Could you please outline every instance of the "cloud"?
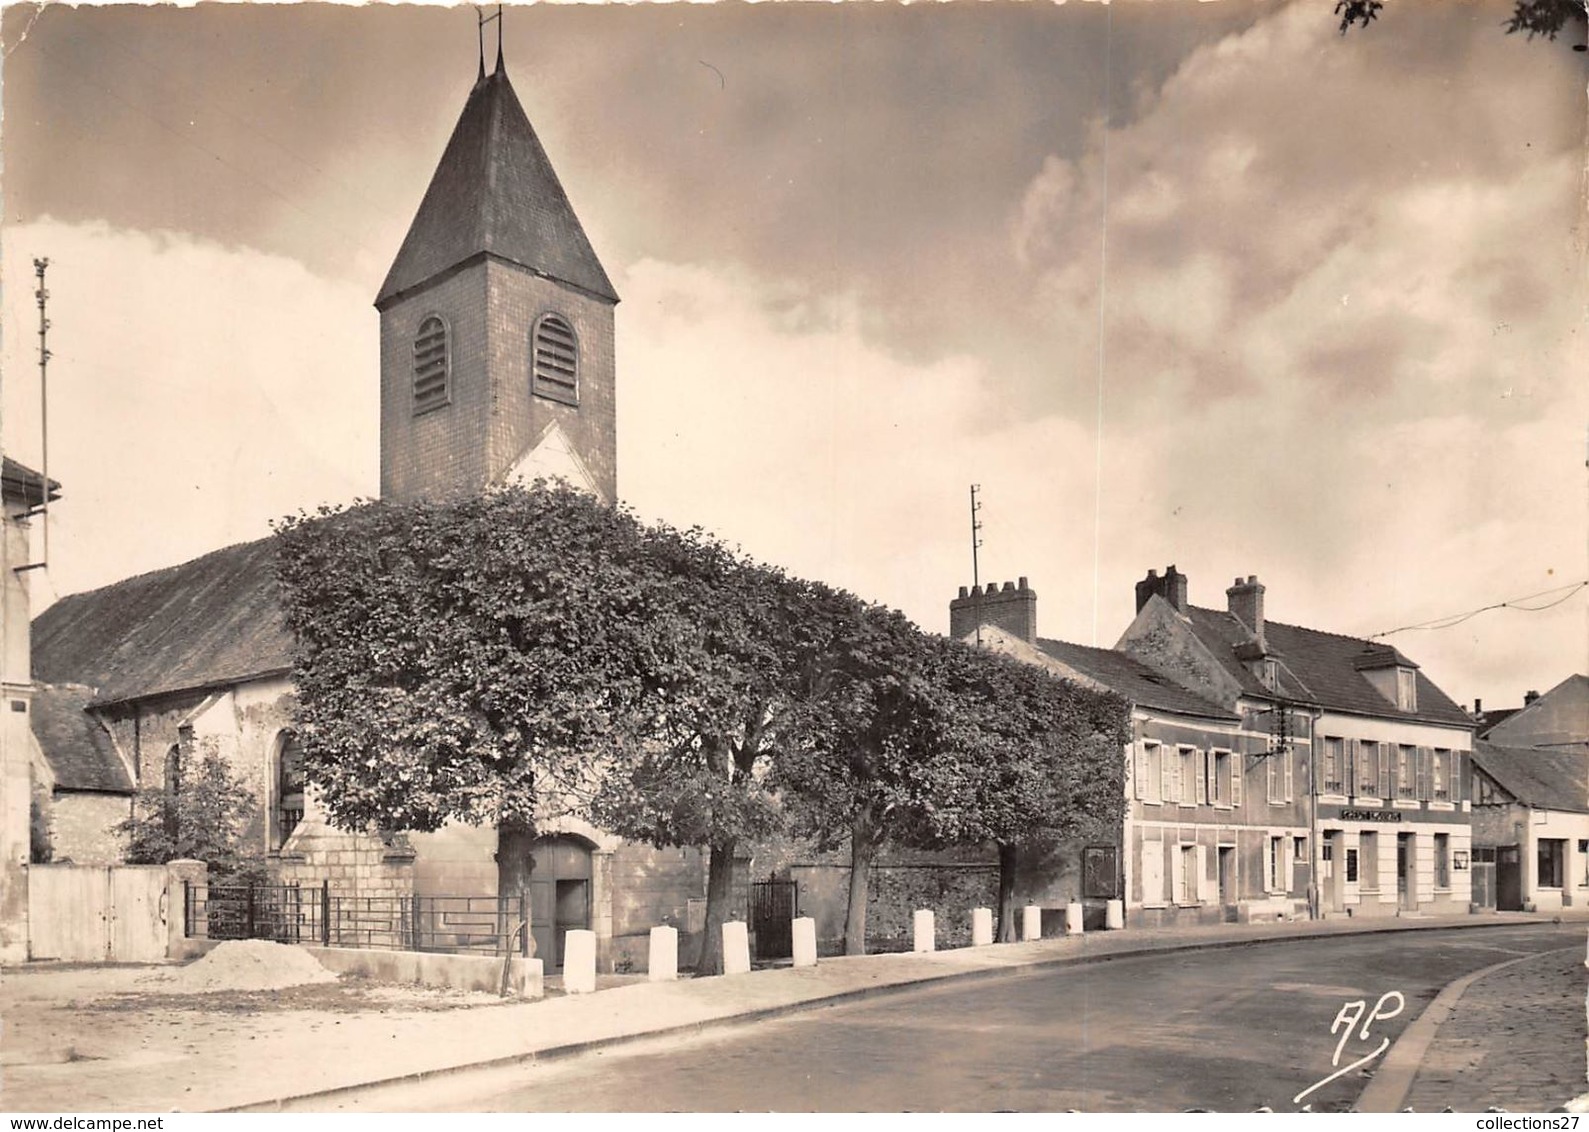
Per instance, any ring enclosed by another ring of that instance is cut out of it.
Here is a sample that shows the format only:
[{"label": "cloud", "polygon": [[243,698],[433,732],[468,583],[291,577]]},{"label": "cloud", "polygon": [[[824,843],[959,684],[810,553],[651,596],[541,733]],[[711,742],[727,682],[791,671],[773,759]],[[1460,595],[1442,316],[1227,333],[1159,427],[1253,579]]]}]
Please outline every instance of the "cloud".
[{"label": "cloud", "polygon": [[4,343],[6,451],[37,467],[40,458],[36,336],[19,331],[37,326],[30,267],[33,256],[50,257],[49,471],[63,486],[61,502],[52,511],[50,586],[62,594],[96,586],[268,532],[269,521],[302,508],[376,491],[377,363],[375,316],[361,290],[319,278],[294,261],[165,232],[129,233],[101,224],[63,224],[47,220],[5,229],[3,248],[7,336]]}]

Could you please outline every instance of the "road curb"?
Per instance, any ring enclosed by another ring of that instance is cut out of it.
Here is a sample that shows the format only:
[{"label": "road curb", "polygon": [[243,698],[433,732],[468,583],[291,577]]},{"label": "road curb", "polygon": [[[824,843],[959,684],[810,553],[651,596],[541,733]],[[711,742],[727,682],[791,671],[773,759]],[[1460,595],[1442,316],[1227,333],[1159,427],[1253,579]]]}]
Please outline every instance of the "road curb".
[{"label": "road curb", "polygon": [[[917,990],[926,985],[1017,977],[1046,969],[1089,965],[1170,952],[1214,951],[1329,938],[1395,934],[1401,932],[1534,926],[1562,921],[1541,917],[1507,921],[1402,923],[1282,935],[1202,941],[1142,941],[1140,946],[1103,953],[1057,956],[992,967],[924,973],[885,983],[843,989],[797,1001],[691,1022],[573,1042],[460,1064],[414,1071],[377,1079],[204,1111],[227,1112],[280,1112],[301,1105],[351,1096],[376,1088],[434,1080],[467,1072],[562,1060],[597,1050],[754,1024],[794,1014],[861,1000]],[[1495,968],[1488,968],[1465,978],[1469,982]],[[318,1103],[311,1111],[325,1111]],[[1433,1001],[1418,1021],[1434,1007]]]},{"label": "road curb", "polygon": [[1362,1113],[1393,1113],[1400,1110],[1410,1091],[1422,1061],[1442,1024],[1447,1021],[1468,989],[1481,979],[1518,964],[1567,951],[1578,951],[1583,945],[1575,943],[1570,946],[1513,958],[1470,973],[1445,986],[1398,1038],[1386,1055],[1379,1070],[1353,1106],[1352,1111]]}]

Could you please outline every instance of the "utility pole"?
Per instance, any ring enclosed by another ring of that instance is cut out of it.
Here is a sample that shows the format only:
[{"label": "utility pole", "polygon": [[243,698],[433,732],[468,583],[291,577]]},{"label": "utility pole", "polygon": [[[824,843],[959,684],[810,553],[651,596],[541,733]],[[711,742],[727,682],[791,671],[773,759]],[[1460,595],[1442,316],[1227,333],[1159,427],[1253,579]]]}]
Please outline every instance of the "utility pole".
[{"label": "utility pole", "polygon": [[39,314],[39,365],[41,392],[40,405],[41,431],[41,477],[44,485],[38,507],[29,507],[27,515],[42,514],[42,556],[37,560],[14,568],[19,573],[44,567],[49,563],[49,531],[48,508],[50,493],[47,414],[47,368],[51,353],[47,345],[47,334],[51,324],[47,316],[48,291],[45,284],[46,271],[49,264],[48,258],[34,258],[37,286],[35,293]]}]

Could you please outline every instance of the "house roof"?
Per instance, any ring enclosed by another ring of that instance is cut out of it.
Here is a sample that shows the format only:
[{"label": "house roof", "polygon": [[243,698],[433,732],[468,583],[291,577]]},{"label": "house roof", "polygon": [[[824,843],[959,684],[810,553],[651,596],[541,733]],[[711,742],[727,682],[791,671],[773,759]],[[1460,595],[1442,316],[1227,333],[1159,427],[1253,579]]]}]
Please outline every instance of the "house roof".
[{"label": "house roof", "polygon": [[1039,650],[1055,660],[1108,688],[1140,707],[1180,714],[1224,720],[1236,720],[1234,713],[1176,684],[1131,656],[1114,650],[1091,647],[1057,640],[1039,639],[1036,644]]},{"label": "house roof", "polygon": [[1521,708],[1513,711],[1487,729],[1485,734],[1497,743],[1519,747],[1551,745],[1578,744],[1580,749],[1589,742],[1589,676],[1576,673]]},{"label": "house roof", "polygon": [[[17,500],[30,506],[43,503],[45,479],[43,475],[7,456],[0,460],[0,492],[6,500]],[[59,498],[60,483],[49,479],[49,500]]]},{"label": "house roof", "polygon": [[1360,664],[1366,659],[1371,667],[1384,664],[1385,646],[1361,639],[1265,620],[1263,631],[1268,655],[1279,662],[1278,685],[1274,690],[1264,685],[1238,657],[1237,650],[1250,643],[1253,634],[1231,613],[1192,606],[1185,611],[1196,634],[1246,693],[1258,698],[1272,698],[1277,692],[1284,697],[1327,708],[1352,713],[1472,727],[1472,719],[1414,665],[1418,710],[1401,711],[1368,681]]},{"label": "house roof", "polygon": [[616,302],[618,298],[570,204],[568,198],[507,77],[500,69],[480,79],[473,87],[412,224],[375,301],[379,309],[432,278],[482,254],[494,256]]},{"label": "house roof", "polygon": [[32,701],[32,728],[35,739],[51,771],[57,788],[67,790],[130,794],[134,788],[131,778],[107,731],[86,709],[94,697],[94,689],[80,684],[46,685],[36,687]]},{"label": "house roof", "polygon": [[275,540],[270,538],[221,549],[188,562],[59,600],[33,622],[33,671],[37,679],[54,684],[77,683],[95,688],[95,703],[101,704],[226,684],[288,670],[292,662],[292,638],[283,621],[275,574]]},{"label": "house roof", "polygon": [[1508,747],[1481,740],[1475,742],[1472,754],[1474,763],[1523,805],[1560,811],[1589,812],[1589,759],[1581,749],[1564,749]]}]

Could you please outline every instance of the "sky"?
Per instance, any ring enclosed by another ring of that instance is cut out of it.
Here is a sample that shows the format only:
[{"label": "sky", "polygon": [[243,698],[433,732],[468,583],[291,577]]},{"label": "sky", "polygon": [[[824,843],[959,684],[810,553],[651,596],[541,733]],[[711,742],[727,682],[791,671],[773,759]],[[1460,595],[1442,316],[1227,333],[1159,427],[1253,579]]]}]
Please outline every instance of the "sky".
[{"label": "sky", "polygon": [[[980,580],[1031,579],[1041,635],[1109,647],[1132,619],[1134,582],[1175,563],[1197,605],[1221,609],[1233,577],[1259,576],[1269,619],[1365,637],[1521,598],[1541,610],[1491,609],[1453,626],[1388,635],[1458,702],[1507,706],[1589,667],[1589,590],[1562,588],[1589,579],[1589,381],[1584,380],[1586,52],[1502,32],[1511,3],[1389,0],[1375,25],[1341,37],[1330,0],[508,6],[503,23],[506,69],[618,293],[619,494],[643,516],[705,527],[757,557],[901,609],[925,629],[946,631],[948,602],[972,577],[969,485],[980,484]],[[0,232],[0,442],[35,468],[42,461],[33,258],[50,258],[49,474],[64,486],[51,515],[49,568],[33,574],[36,605],[267,533],[273,518],[377,494],[377,294],[477,72],[474,8],[251,4],[103,8],[11,3],[0,18],[4,220]]]}]

